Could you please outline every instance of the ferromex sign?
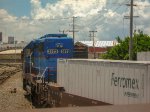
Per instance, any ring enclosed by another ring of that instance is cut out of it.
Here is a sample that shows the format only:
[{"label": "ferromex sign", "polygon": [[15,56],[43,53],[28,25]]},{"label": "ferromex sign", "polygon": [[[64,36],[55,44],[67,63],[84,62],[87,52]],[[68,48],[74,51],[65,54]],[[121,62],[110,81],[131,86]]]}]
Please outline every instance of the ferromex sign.
[{"label": "ferromex sign", "polygon": [[132,77],[128,77],[128,75],[123,75],[123,76],[115,74],[116,73],[112,73],[111,76],[111,86],[119,87],[117,88],[119,89],[123,88],[124,89],[123,94],[123,95],[129,97],[138,98],[142,95],[143,97],[143,94],[144,96],[143,91],[141,95],[141,90],[144,91],[144,76],[143,74],[141,78],[134,77],[130,78]]}]

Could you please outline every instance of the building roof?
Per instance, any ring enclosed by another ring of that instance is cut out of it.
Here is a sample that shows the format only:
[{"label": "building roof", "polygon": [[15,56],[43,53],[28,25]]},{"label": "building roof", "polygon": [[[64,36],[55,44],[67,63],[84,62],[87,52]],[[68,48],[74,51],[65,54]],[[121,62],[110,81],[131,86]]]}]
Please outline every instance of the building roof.
[{"label": "building roof", "polygon": [[[116,41],[95,41],[95,47],[110,47],[114,46],[118,44]],[[91,47],[93,46],[93,41],[79,41],[79,42],[88,46]]]},{"label": "building roof", "polygon": [[17,49],[15,50],[8,50],[0,52],[0,54],[16,54],[14,53],[18,54],[21,54],[22,49]]},{"label": "building roof", "polygon": [[18,47],[23,48],[29,43],[23,42],[19,42],[21,43],[13,44],[7,44],[9,43],[3,44],[4,43],[0,44],[0,47]]}]

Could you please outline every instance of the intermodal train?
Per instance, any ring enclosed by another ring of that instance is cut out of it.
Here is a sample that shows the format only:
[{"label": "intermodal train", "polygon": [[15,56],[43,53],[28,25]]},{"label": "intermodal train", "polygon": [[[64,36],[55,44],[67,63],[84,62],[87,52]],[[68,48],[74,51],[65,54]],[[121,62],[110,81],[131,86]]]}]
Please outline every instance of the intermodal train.
[{"label": "intermodal train", "polygon": [[54,105],[59,106],[60,104],[61,95],[62,91],[64,91],[63,87],[57,85],[57,59],[70,58],[74,57],[73,56],[73,51],[74,43],[72,38],[67,36],[66,34],[47,34],[43,36],[30,42],[23,50],[22,54],[23,70],[23,87],[31,97],[32,101],[32,103],[39,105]]},{"label": "intermodal train", "polygon": [[32,104],[39,107],[55,107],[78,106],[90,106],[103,105],[107,105],[132,104],[141,104],[150,102],[150,91],[149,87],[150,83],[150,62],[128,61],[114,60],[84,59],[69,59],[72,58],[80,58],[87,57],[86,49],[84,49],[79,45],[74,45],[73,39],[65,34],[48,34],[44,36],[30,42],[23,50],[22,56],[23,68],[23,88],[27,91],[27,95],[31,100]]},{"label": "intermodal train", "polygon": [[[64,84],[65,82],[62,84],[58,83],[58,79],[60,79],[60,75],[59,74],[60,72],[58,67],[60,67],[59,63],[61,60],[63,61],[67,59],[76,58],[86,58],[87,56],[86,50],[77,45],[74,45],[74,42],[72,38],[67,36],[66,34],[48,34],[32,41],[24,48],[22,53],[23,71],[23,87],[24,89],[27,93],[28,98],[30,98],[32,103],[35,107],[57,107],[78,106],[88,106],[95,105],[93,106],[100,105],[106,105],[108,104],[103,102],[90,99],[88,99],[84,97],[76,96],[78,95],[68,94],[66,91],[67,89]],[[67,80],[67,76],[71,76],[72,72],[71,74],[68,73],[69,69],[67,69],[66,75],[62,76],[62,79]],[[67,64],[62,67],[67,67],[68,65]],[[68,83],[68,84],[72,85],[72,82]],[[65,69],[61,72],[63,73],[66,69]],[[76,91],[79,91],[76,87]]]}]

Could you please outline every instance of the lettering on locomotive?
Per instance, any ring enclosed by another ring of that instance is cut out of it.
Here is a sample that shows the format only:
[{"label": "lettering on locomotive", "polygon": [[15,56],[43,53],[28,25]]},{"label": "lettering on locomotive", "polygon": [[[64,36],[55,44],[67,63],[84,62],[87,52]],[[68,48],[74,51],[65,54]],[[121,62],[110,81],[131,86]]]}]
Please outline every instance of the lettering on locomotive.
[{"label": "lettering on locomotive", "polygon": [[56,48],[63,48],[63,43],[56,43]]}]

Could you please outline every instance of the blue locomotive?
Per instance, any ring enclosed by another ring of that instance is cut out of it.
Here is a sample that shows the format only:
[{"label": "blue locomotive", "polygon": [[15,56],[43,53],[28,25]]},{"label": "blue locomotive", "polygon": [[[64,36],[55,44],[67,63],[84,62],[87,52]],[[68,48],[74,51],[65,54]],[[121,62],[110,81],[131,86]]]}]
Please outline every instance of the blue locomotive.
[{"label": "blue locomotive", "polygon": [[[49,82],[58,83],[56,82],[57,78],[57,59],[64,58],[72,58],[73,56],[73,49],[74,43],[72,38],[66,36],[68,35],[65,34],[48,34],[41,37],[30,42],[23,50],[22,54],[23,70],[23,87],[27,92],[28,94],[32,96],[32,101],[34,98],[34,101],[39,102],[37,103],[41,102],[43,91],[47,90],[44,87],[44,89],[43,90],[43,85],[47,86],[46,83],[51,83]],[[45,93],[49,95],[48,91]],[[40,92],[40,96],[39,94]]]},{"label": "blue locomotive", "polygon": [[38,39],[31,41],[23,50],[23,54],[24,54],[23,58],[24,64],[24,70],[26,74],[31,74],[31,73],[35,75],[40,76],[44,78],[44,80],[51,82],[56,82],[57,72],[57,59],[60,58],[72,58],[73,56],[73,45],[74,43],[72,38],[67,37],[67,35],[65,34],[48,34]]}]

